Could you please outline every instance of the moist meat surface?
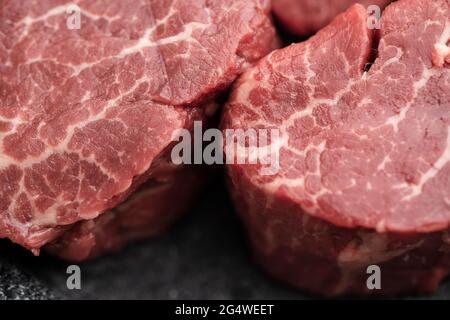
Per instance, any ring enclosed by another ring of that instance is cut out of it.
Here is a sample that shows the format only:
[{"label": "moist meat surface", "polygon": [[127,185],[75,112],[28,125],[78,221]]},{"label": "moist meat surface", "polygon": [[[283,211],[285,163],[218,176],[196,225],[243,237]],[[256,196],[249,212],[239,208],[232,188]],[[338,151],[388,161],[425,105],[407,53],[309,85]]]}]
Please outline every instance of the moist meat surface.
[{"label": "moist meat surface", "polygon": [[377,6],[382,9],[392,1],[390,0],[273,0],[273,11],[275,16],[284,27],[293,34],[301,36],[312,34],[316,32],[329,23],[338,15],[354,4],[359,3],[363,5],[367,8],[370,6]]},{"label": "moist meat surface", "polygon": [[[121,203],[143,183],[161,176],[159,160],[165,158],[172,145],[174,132],[181,128],[191,128],[194,120],[205,120],[204,106],[229,85],[247,67],[272,50],[276,44],[274,30],[268,17],[269,3],[263,0],[249,0],[184,1],[180,0],[126,1],[0,0],[0,134],[1,148],[0,161],[0,237],[6,237],[38,253],[40,247],[58,237],[78,221],[92,220]],[[164,181],[183,180],[182,168],[164,171]],[[124,232],[109,234],[126,240],[133,227]],[[172,202],[174,211],[181,210],[183,202]],[[80,18],[79,28],[70,28],[78,14]],[[168,200],[167,194],[158,189],[158,198]],[[155,212],[159,208],[150,208],[149,215]],[[143,200],[143,206],[153,201]],[[168,192],[174,188],[162,188]]]},{"label": "moist meat surface", "polygon": [[[225,110],[222,128],[279,128],[280,138],[271,142],[274,151],[279,147],[280,167],[275,175],[260,175],[261,165],[228,165],[229,182],[235,203],[246,224],[257,259],[273,275],[294,285],[324,294],[368,293],[366,268],[372,264],[381,264],[383,272],[384,293],[410,291],[432,291],[448,270],[448,230],[450,219],[450,71],[450,5],[448,1],[404,0],[390,5],[384,12],[379,35],[366,27],[367,13],[363,6],[355,5],[308,41],[273,52],[241,77]],[[378,46],[378,55],[373,64],[371,60],[374,46]]]}]

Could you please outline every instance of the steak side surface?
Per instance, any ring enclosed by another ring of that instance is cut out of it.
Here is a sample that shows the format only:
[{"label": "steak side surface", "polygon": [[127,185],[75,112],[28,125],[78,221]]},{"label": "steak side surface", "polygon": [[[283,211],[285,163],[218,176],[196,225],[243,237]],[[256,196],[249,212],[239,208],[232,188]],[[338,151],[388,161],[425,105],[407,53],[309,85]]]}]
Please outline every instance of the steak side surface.
[{"label": "steak side surface", "polygon": [[[155,233],[187,208],[199,193],[203,177],[198,169],[172,165],[168,157],[174,142],[174,133],[183,128],[191,129],[195,119],[207,122],[216,96],[227,88],[239,74],[276,47],[276,36],[269,17],[269,2],[264,0],[189,0],[115,1],[0,0],[0,134],[1,142],[0,165],[0,238],[8,238],[38,254],[41,247],[52,241],[50,251],[67,258],[79,260],[119,247],[130,239]],[[128,203],[121,204],[138,189]],[[183,184],[192,182],[190,189]],[[80,18],[76,26],[77,13]]]},{"label": "steak side surface", "polygon": [[362,4],[367,8],[373,5],[377,6],[382,9],[393,0],[273,0],[273,11],[274,15],[284,28],[295,35],[302,36],[313,34],[328,24],[339,14],[343,12],[352,5],[358,3]]},{"label": "steak side surface", "polygon": [[[239,79],[224,112],[222,129],[278,128],[280,138],[269,141],[273,152],[279,149],[279,170],[273,175],[260,175],[261,164],[232,164],[227,167],[230,188],[236,207],[245,224],[256,259],[268,273],[285,282],[312,292],[328,295],[351,294],[386,294],[408,292],[432,292],[449,272],[450,177],[450,3],[446,0],[402,0],[388,6],[384,11],[379,32],[368,30],[366,9],[360,5],[354,5],[308,41],[275,51],[262,60]],[[369,290],[367,269],[374,264],[381,270],[381,290]],[[374,61],[374,47],[378,54]]]}]

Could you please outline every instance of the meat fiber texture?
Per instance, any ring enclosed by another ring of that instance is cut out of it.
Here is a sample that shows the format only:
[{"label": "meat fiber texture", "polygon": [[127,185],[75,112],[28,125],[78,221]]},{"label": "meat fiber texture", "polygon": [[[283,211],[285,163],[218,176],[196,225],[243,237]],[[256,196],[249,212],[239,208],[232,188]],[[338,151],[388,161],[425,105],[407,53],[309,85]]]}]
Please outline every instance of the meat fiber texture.
[{"label": "meat fiber texture", "polygon": [[368,8],[373,5],[377,6],[382,9],[393,0],[273,0],[273,11],[274,15],[280,23],[286,30],[295,35],[302,36],[313,34],[331,22],[336,16],[344,11],[354,4],[359,3]]},{"label": "meat fiber texture", "polygon": [[[199,194],[204,177],[198,167],[173,164],[169,159],[177,129],[192,129],[195,119],[207,122],[216,107],[214,100],[249,66],[276,47],[276,39],[269,15],[269,2],[264,0],[196,0],[76,1],[54,0],[0,0],[0,237],[9,239],[37,253],[50,242],[49,252],[71,260],[82,260],[120,247],[130,240],[158,233],[188,208]],[[77,29],[75,19],[78,12],[81,19]]]},{"label": "meat fiber texture", "polygon": [[[354,5],[308,41],[274,51],[240,78],[224,112],[222,129],[276,128],[280,130],[279,138],[262,147],[273,152],[279,149],[279,170],[273,175],[260,175],[261,164],[233,164],[228,166],[229,185],[235,205],[245,224],[256,260],[268,273],[285,282],[311,292],[327,295],[356,294],[393,294],[405,292],[425,293],[434,291],[443,277],[449,273],[450,213],[450,3],[446,0],[401,0],[385,8],[379,33],[366,28],[367,14],[364,6]],[[372,265],[380,267],[381,290],[369,290],[367,268]],[[374,48],[378,48],[378,57],[373,57]]]}]

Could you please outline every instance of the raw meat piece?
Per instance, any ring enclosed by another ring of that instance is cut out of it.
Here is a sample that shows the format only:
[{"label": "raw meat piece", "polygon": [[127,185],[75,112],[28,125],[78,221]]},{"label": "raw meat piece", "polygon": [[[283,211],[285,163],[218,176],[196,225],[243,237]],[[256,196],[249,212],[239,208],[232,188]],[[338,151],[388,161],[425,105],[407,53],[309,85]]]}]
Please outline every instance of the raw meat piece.
[{"label": "raw meat piece", "polygon": [[[450,269],[449,251],[450,247],[450,57],[448,49],[450,36],[450,3],[446,0],[403,0],[389,5],[383,13],[380,35],[366,27],[367,13],[363,6],[355,5],[306,42],[275,51],[262,60],[239,79],[224,112],[222,129],[279,128],[279,139],[271,139],[272,153],[280,146],[280,166],[275,175],[260,175],[261,165],[235,164],[228,166],[229,184],[237,209],[246,226],[256,259],[273,276],[295,286],[324,295],[417,292],[432,292]],[[381,267],[381,290],[369,290],[366,282],[370,275],[366,271],[371,264]],[[373,47],[378,47],[378,55],[373,63]]]},{"label": "raw meat piece", "polygon": [[336,16],[344,11],[354,4],[359,3],[368,8],[370,5],[375,5],[382,9],[393,0],[273,0],[273,11],[275,16],[280,22],[282,26],[292,33],[300,36],[312,34],[318,31],[332,21]]},{"label": "raw meat piece", "polygon": [[[41,247],[70,230],[61,240],[64,244],[53,242],[50,250],[63,256],[78,260],[118,247],[131,238],[152,233],[162,229],[191,204],[185,198],[195,198],[202,175],[189,168],[168,166],[167,157],[173,144],[173,134],[179,129],[192,127],[194,120],[208,121],[206,104],[210,105],[218,94],[226,89],[240,73],[276,46],[276,36],[269,17],[270,6],[267,0],[153,0],[77,1],[55,0],[0,0],[0,134],[1,142],[0,165],[0,238],[8,238],[38,254]],[[115,209],[146,181],[150,181],[130,202]],[[196,183],[190,188],[176,186],[191,181]],[[81,231],[90,239],[89,243],[79,237]],[[70,242],[66,253],[59,250]],[[76,17],[81,17],[78,29]],[[187,190],[188,194],[176,194]]]}]

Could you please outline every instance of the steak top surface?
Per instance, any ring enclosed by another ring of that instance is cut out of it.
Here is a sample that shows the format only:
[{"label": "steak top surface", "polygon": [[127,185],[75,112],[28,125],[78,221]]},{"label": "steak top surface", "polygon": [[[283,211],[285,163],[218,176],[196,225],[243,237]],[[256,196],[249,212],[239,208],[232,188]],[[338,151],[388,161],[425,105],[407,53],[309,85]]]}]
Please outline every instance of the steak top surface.
[{"label": "steak top surface", "polygon": [[224,129],[275,128],[280,130],[279,139],[272,139],[271,146],[279,150],[280,168],[276,175],[260,175],[261,165],[238,164],[230,165],[233,175],[260,190],[299,206],[307,213],[342,227],[364,227],[380,231],[407,232],[428,232],[447,228],[450,220],[450,50],[450,1],[404,0],[390,5],[384,12],[379,33],[367,28],[367,11],[362,5],[355,5],[308,41],[273,52],[241,77],[226,109],[222,125]]},{"label": "steak top surface", "polygon": [[[120,202],[142,182],[155,159],[170,147],[175,130],[191,126],[194,119],[203,117],[202,105],[219,91],[226,89],[245,68],[273,49],[275,36],[268,13],[270,9],[266,0],[189,0],[120,1],[0,0],[0,237],[7,237],[29,248],[36,248],[51,240],[61,230],[58,226],[69,225],[81,219],[92,219]],[[69,22],[79,12],[80,28],[69,28]]]}]

